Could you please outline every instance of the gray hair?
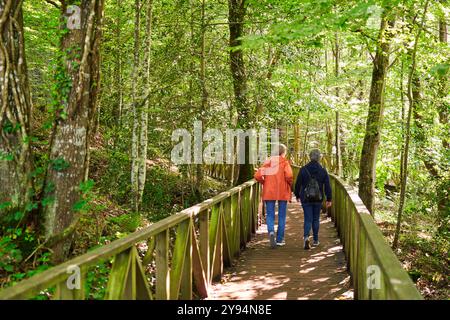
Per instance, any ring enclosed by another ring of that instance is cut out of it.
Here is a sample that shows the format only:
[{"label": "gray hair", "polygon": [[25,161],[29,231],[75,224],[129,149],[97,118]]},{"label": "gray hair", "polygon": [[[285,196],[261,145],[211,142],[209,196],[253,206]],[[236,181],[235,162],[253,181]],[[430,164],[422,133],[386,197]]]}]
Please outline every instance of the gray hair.
[{"label": "gray hair", "polygon": [[276,154],[281,155],[287,152],[287,148],[286,145],[282,144],[279,144],[274,146],[274,154]]},{"label": "gray hair", "polygon": [[315,161],[319,162],[321,158],[322,154],[321,154],[320,150],[316,149],[314,149],[310,151],[309,156],[311,161]]}]

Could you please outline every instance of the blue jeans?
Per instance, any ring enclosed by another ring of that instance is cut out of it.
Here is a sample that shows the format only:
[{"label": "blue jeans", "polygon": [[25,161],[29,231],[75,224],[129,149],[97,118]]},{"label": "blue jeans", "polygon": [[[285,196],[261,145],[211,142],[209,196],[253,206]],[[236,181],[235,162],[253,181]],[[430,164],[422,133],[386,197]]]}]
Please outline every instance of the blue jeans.
[{"label": "blue jeans", "polygon": [[305,238],[309,237],[311,228],[312,226],[313,231],[313,235],[314,241],[318,242],[318,238],[320,223],[320,214],[322,206],[322,203],[306,203],[302,205],[304,213],[304,238]]},{"label": "blue jeans", "polygon": [[[285,227],[286,221],[287,201],[282,201],[278,200],[278,221],[277,238],[277,242],[282,242],[284,239]],[[275,231],[274,222],[275,224],[275,206],[276,200],[266,200],[266,221],[268,229],[269,234]]]}]

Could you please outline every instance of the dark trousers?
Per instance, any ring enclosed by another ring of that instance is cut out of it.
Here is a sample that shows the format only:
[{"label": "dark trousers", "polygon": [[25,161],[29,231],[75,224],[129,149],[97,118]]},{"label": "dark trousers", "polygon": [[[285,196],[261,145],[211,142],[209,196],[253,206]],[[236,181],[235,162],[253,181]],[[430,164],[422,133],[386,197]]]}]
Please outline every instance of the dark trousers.
[{"label": "dark trousers", "polygon": [[322,203],[306,203],[302,205],[304,213],[304,238],[308,238],[312,227],[314,241],[318,242],[319,236],[318,238],[320,223],[320,214],[322,206]]}]

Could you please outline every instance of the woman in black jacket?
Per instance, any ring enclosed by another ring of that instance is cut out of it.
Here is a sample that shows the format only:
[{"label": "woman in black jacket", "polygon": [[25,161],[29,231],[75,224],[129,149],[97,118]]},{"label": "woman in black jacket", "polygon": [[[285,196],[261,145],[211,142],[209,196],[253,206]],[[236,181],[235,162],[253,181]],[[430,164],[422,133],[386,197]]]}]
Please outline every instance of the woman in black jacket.
[{"label": "woman in black jacket", "polygon": [[319,246],[319,237],[318,237],[320,222],[320,212],[325,193],[327,203],[326,203],[328,209],[332,204],[332,193],[328,173],[320,164],[321,152],[316,149],[310,152],[310,162],[305,166],[300,169],[297,179],[294,192],[298,202],[301,202],[304,213],[304,249],[310,249],[310,242],[309,238],[311,227],[313,231],[313,246]]}]

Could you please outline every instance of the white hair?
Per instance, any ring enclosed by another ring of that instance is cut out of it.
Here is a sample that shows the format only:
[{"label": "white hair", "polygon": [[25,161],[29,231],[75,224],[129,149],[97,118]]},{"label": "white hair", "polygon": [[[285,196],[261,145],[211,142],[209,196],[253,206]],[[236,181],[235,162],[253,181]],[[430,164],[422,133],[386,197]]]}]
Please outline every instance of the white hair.
[{"label": "white hair", "polygon": [[315,161],[319,162],[321,158],[322,154],[321,154],[320,150],[316,149],[313,149],[309,154],[310,159],[311,161]]}]

